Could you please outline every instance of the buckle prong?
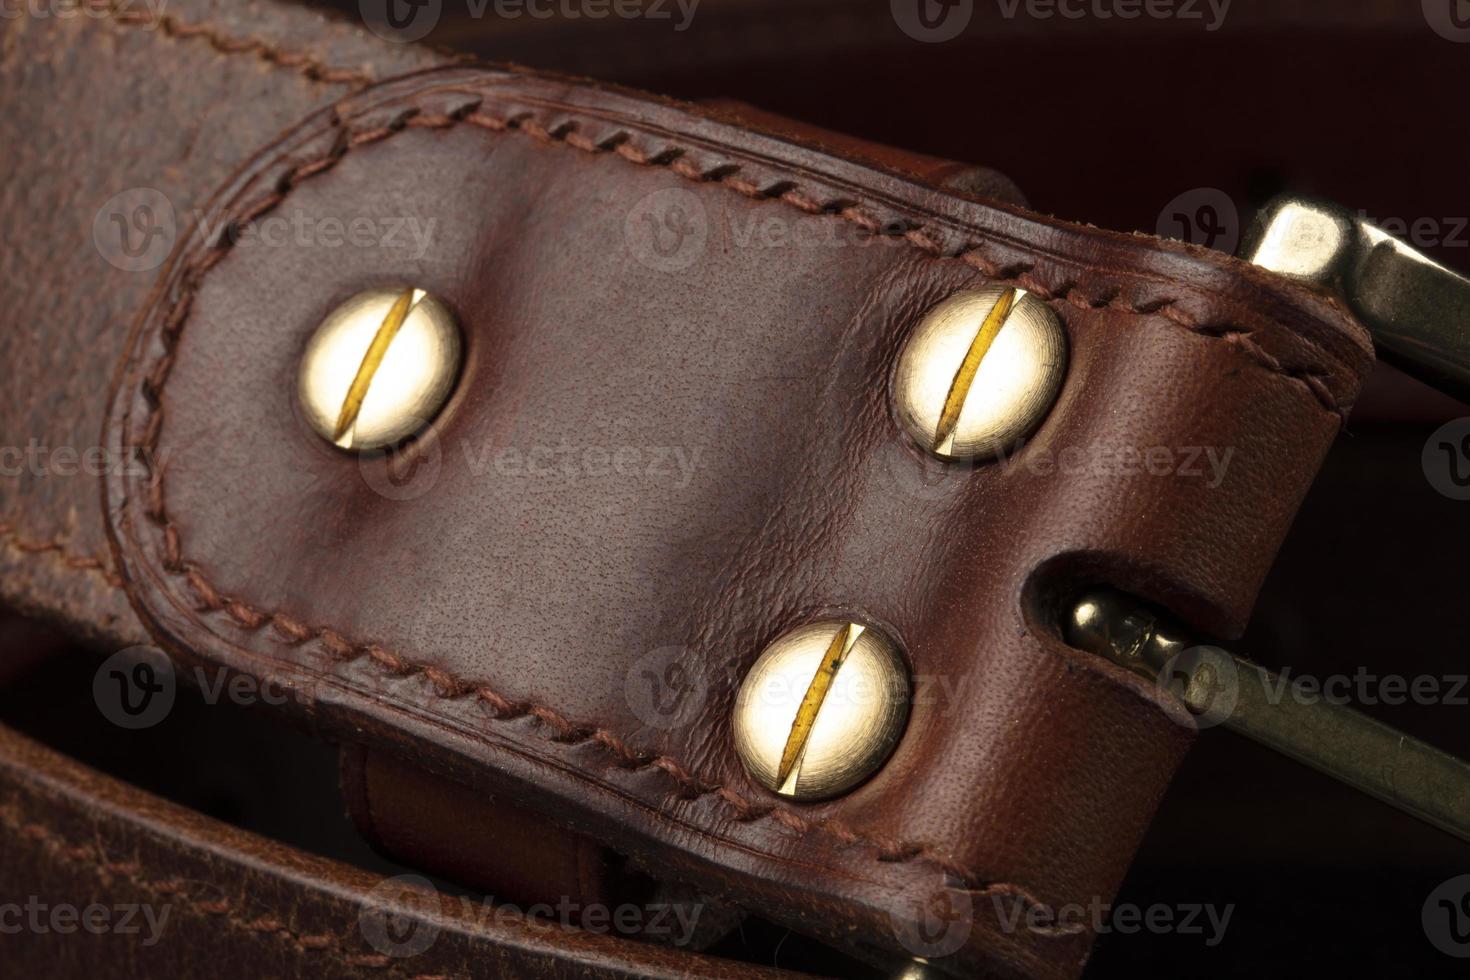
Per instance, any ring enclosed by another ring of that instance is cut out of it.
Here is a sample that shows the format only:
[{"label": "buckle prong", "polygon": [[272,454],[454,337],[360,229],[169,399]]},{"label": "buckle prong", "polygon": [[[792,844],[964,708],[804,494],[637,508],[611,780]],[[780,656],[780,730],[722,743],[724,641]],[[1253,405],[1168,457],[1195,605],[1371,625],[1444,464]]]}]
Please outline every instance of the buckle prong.
[{"label": "buckle prong", "polygon": [[1075,603],[1063,626],[1066,641],[1078,649],[1104,657],[1167,688],[1193,714],[1245,736],[1466,841],[1470,841],[1470,765],[1344,705],[1324,698],[1298,698],[1289,680],[1218,648],[1193,645],[1179,628],[1132,597],[1109,590],[1097,590]]}]

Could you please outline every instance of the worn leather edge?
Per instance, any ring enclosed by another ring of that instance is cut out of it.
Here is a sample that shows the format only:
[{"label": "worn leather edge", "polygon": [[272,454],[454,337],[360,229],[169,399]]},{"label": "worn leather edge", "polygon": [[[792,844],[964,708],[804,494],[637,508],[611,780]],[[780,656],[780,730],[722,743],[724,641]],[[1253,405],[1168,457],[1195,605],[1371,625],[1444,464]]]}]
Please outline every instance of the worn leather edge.
[{"label": "worn leather edge", "polygon": [[[170,906],[158,950],[140,949],[132,936],[45,932],[7,949],[7,965],[61,977],[115,975],[130,962],[134,970],[179,969],[181,963],[201,964],[217,957],[259,956],[259,971],[299,977],[526,975],[573,978],[792,977],[796,974],[529,920],[514,909],[463,904],[450,895],[409,887],[227,826],[98,773],[0,725],[0,828],[7,840],[6,860],[0,863],[0,885],[8,896],[28,895],[83,906],[87,894],[112,904],[136,900]],[[392,957],[371,946],[360,924],[362,913],[379,907],[407,920],[405,934],[433,931],[430,947],[412,956]]]},{"label": "worn leather edge", "polygon": [[[307,103],[295,112],[322,107],[385,76],[403,73],[415,66],[446,63],[452,59],[408,46],[387,44],[361,28],[292,3],[258,0],[169,0],[166,6],[149,0],[79,0],[74,8],[43,11],[31,5],[0,23],[0,59],[21,72],[31,60],[48,60],[54,72],[62,69],[62,59],[50,55],[85,43],[101,76],[112,70],[120,52],[147,46],[162,80],[181,60],[177,52],[207,49],[216,56],[203,76],[189,79],[203,98],[223,103],[240,68],[257,66],[282,83],[274,101],[240,109],[267,115],[298,100]],[[54,504],[45,494],[5,493],[0,511],[0,598],[21,612],[56,622],[83,642],[99,647],[130,645],[146,638],[125,600],[98,510],[77,510],[75,495],[65,491]],[[185,169],[155,180],[180,204],[212,190],[224,174],[206,176]],[[95,404],[56,406],[56,414],[77,416],[68,438],[92,440],[102,430],[105,413],[100,396]],[[33,138],[30,129],[43,114],[19,113],[9,134],[16,140]],[[120,322],[117,331],[97,331],[96,343],[121,345],[127,328]],[[68,104],[47,99],[46,114],[61,117]],[[130,302],[118,321],[130,321],[140,310]],[[11,180],[23,182],[35,176],[21,169]],[[56,229],[70,229],[70,224],[57,214]],[[113,270],[105,270],[98,282],[106,283]],[[44,506],[33,506],[31,496],[41,497]],[[107,167],[112,161],[99,158],[96,167]]]}]

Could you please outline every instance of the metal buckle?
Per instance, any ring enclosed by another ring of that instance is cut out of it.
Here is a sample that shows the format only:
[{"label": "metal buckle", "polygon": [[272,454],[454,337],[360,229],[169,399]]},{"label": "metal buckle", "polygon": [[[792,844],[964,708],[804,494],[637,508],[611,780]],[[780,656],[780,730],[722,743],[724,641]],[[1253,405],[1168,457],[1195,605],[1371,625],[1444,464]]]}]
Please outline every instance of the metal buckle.
[{"label": "metal buckle", "polygon": [[1370,331],[1381,359],[1462,400],[1470,400],[1470,280],[1438,263],[1342,206],[1286,195],[1271,201],[1262,211],[1240,247],[1240,257],[1265,269],[1334,290]]},{"label": "metal buckle", "polygon": [[[1106,658],[1165,686],[1192,714],[1242,734],[1464,840],[1470,841],[1470,765],[1347,707],[1322,700],[1306,703],[1269,694],[1283,691],[1286,681],[1257,665],[1214,647],[1194,645],[1179,628],[1133,597],[1101,589],[1083,597],[1070,611],[1063,630],[1070,645]],[[1263,268],[1333,290],[1368,328],[1383,359],[1428,383],[1463,399],[1470,395],[1470,280],[1443,266],[1341,206],[1290,196],[1276,199],[1264,208],[1239,252],[1241,257]]]},{"label": "metal buckle", "polygon": [[[1470,842],[1470,765],[1350,708],[1324,700],[1302,701],[1274,696],[1289,682],[1256,664],[1216,647],[1195,644],[1178,626],[1139,599],[1114,590],[1097,589],[1077,600],[1061,625],[1066,642],[1158,682],[1194,718],[1230,729],[1456,836]],[[1238,256],[1262,268],[1333,291],[1369,330],[1380,358],[1463,401],[1470,398],[1470,281],[1339,205],[1285,195],[1266,205],[1243,241]],[[910,963],[895,980],[926,980],[936,975],[924,961]]]}]

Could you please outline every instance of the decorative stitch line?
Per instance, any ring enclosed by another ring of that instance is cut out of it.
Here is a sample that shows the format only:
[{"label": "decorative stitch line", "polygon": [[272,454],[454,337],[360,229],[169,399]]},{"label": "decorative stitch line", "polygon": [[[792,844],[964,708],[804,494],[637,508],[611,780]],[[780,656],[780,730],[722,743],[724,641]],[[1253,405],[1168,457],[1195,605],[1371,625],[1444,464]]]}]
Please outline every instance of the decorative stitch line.
[{"label": "decorative stitch line", "polygon": [[[166,878],[145,874],[140,863],[110,860],[98,841],[87,845],[72,844],[68,838],[39,823],[27,822],[19,806],[13,802],[0,806],[0,824],[13,836],[32,840],[66,864],[83,866],[92,870],[106,888],[116,876],[147,892],[192,906],[207,915],[219,917],[246,931],[280,937],[301,952],[320,952],[349,967],[380,969],[392,965],[390,957],[380,954],[352,954],[339,947],[343,937],[325,933],[299,933],[277,918],[267,915],[248,918],[226,898],[206,900],[189,892],[190,879],[178,877]],[[431,980],[426,975],[414,980]]]},{"label": "decorative stitch line", "polygon": [[83,0],[85,6],[122,26],[159,29],[167,36],[178,40],[201,39],[223,55],[246,54],[281,68],[296,71],[311,80],[331,84],[350,84],[363,88],[376,82],[376,77],[365,71],[332,67],[304,53],[279,49],[261,38],[231,36],[209,25],[190,22],[170,14],[157,12],[152,6],[134,7],[134,0]]},{"label": "decorative stitch line", "polygon": [[[799,834],[824,833],[844,845],[869,845],[879,862],[900,863],[923,859],[975,893],[1004,892],[1038,905],[1043,903],[1019,886],[1007,883],[976,883],[973,873],[919,845],[875,835],[863,836],[833,820],[815,820],[772,804],[753,803],[730,788],[701,778],[670,756],[654,756],[631,748],[617,735],[604,729],[576,724],[549,706],[511,701],[490,687],[452,676],[437,667],[415,663],[376,644],[352,642],[330,627],[312,627],[276,611],[260,610],[242,600],[223,595],[183,556],[177,530],[166,514],[161,471],[152,472],[143,512],[164,533],[164,570],[184,578],[203,612],[222,613],[242,630],[257,631],[269,625],[271,641],[294,646],[316,639],[334,660],[344,662],[366,656],[381,669],[399,678],[422,674],[442,698],[474,697],[486,705],[498,721],[532,716],[553,731],[553,741],[573,745],[591,741],[613,755],[619,768],[631,771],[653,768],[666,773],[679,785],[681,799],[692,800],[713,794],[743,823],[768,818]],[[1174,307],[1176,300],[1158,300],[1136,306],[1121,301],[1118,292],[1097,303],[1078,295],[1076,282],[1054,291],[1027,277],[1036,264],[1027,262],[1003,268],[979,255],[976,246],[950,255],[918,228],[891,229],[851,205],[829,210],[785,181],[765,189],[738,176],[739,165],[727,164],[702,171],[675,148],[652,156],[629,143],[626,131],[595,143],[577,134],[570,120],[551,131],[526,113],[502,119],[479,111],[484,99],[477,98],[448,113],[433,113],[414,106],[385,125],[359,131],[344,127],[328,152],[290,168],[276,180],[274,190],[240,212],[254,218],[276,206],[302,181],[332,170],[348,152],[412,129],[445,130],[464,122],[494,132],[518,131],[546,144],[565,144],[584,152],[614,154],[636,165],[663,166],[691,181],[722,184],[750,198],[779,200],[808,214],[829,214],[884,234],[901,236],[932,257],[958,258],[996,280],[1009,280],[1046,299],[1066,302],[1083,309],[1109,308],[1133,316],[1161,316],[1189,330],[1236,345],[1269,370],[1302,381],[1332,410],[1342,413],[1321,379],[1312,373],[1289,370],[1242,331],[1212,331],[1201,328]],[[179,292],[163,317],[160,333],[164,351],[139,387],[149,409],[141,445],[153,459],[164,418],[161,396],[192,301],[205,273],[223,258],[233,243],[228,229],[242,217],[224,221],[225,231],[182,270]]]},{"label": "decorative stitch line", "polygon": [[72,553],[67,549],[67,543],[59,538],[47,540],[25,538],[15,524],[8,522],[0,522],[0,539],[6,547],[24,555],[35,556],[45,554],[55,554],[67,568],[99,575],[113,588],[122,587],[122,580],[108,565],[99,558]]}]

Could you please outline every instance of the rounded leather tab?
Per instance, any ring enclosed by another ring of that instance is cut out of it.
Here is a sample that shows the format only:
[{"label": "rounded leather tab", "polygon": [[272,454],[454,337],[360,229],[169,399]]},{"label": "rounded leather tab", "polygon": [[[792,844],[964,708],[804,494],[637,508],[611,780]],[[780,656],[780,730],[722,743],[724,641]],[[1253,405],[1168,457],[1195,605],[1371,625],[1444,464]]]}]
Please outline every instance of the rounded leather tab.
[{"label": "rounded leather tab", "polygon": [[[117,450],[141,449],[148,470],[109,478],[110,525],[131,601],[174,656],[224,665],[295,691],[292,707],[326,730],[394,751],[606,843],[643,866],[876,959],[926,958],[956,972],[1072,976],[1092,941],[1085,927],[1016,928],[1014,913],[1108,900],[1192,732],[1173,724],[1138,680],[1061,645],[1027,589],[1053,570],[1114,579],[1210,628],[1237,627],[1372,357],[1363,338],[1328,301],[1211,252],[1053,221],[962,197],[673,104],[546,76],[454,68],[375,86],[293,129],[244,168],[168,268],[119,379],[109,431]],[[906,654],[917,686],[907,729],[886,765],[851,793],[811,806],[781,800],[748,778],[735,755],[728,720],[739,681],[769,641],[801,623],[840,616],[881,626]],[[945,296],[990,284],[1018,285],[1050,306],[1065,326],[1072,363],[1051,413],[1025,445],[990,467],[946,467],[914,448],[888,411],[893,364],[909,330]],[[296,365],[313,327],[349,295],[407,281],[441,298],[464,330],[464,365],[457,389],[425,434],[390,454],[349,456],[314,436],[292,399]],[[1154,446],[1170,454],[1166,474],[1142,464]],[[936,931],[933,908],[954,910]]]}]

